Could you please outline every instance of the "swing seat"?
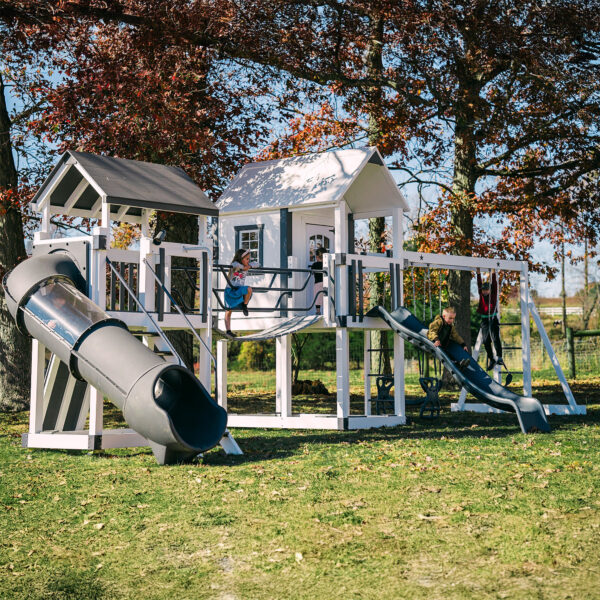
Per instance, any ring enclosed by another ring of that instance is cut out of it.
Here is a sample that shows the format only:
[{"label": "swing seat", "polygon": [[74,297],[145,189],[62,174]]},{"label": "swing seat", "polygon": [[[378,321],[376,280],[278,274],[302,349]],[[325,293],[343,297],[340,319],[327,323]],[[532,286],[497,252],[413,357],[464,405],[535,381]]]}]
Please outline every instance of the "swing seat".
[{"label": "swing seat", "polygon": [[420,377],[419,382],[426,395],[421,401],[420,417],[425,418],[432,419],[439,416],[441,408],[439,397],[439,392],[442,386],[442,380],[434,377]]},{"label": "swing seat", "polygon": [[394,398],[391,396],[390,391],[394,384],[394,380],[393,376],[387,375],[381,375],[376,378],[377,393],[377,397],[371,400],[374,410],[374,414],[378,415],[383,414],[393,414],[394,410]]}]

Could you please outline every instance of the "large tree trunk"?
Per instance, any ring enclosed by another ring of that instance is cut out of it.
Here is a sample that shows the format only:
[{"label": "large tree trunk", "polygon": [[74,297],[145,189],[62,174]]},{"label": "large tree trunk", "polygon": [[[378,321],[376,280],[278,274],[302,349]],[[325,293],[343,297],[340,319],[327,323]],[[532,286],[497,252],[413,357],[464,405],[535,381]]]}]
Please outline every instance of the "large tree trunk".
[{"label": "large tree trunk", "polygon": [[[473,215],[472,206],[476,180],[476,147],[471,132],[471,119],[457,119],[455,135],[455,152],[453,185],[452,190],[454,198],[451,210],[451,234],[455,242],[451,252],[456,255],[470,255],[473,236]],[[459,332],[469,347],[471,346],[470,323],[470,302],[471,272],[462,270],[450,270],[448,280],[449,304],[455,307],[457,315],[456,326]]]},{"label": "large tree trunk", "polygon": [[[163,214],[159,213],[157,217],[156,231],[166,230],[166,241],[193,244],[198,244],[198,221],[197,217],[181,214]],[[190,331],[180,330],[178,331],[169,331],[168,336],[171,341],[188,368],[193,369],[193,356],[194,338]],[[184,272],[175,270],[171,280],[172,289],[178,290],[173,295],[178,304],[181,297],[187,306],[194,307],[196,289],[192,288]],[[171,267],[189,267],[194,265],[195,261],[191,259],[182,258],[173,259]]]},{"label": "large tree trunk", "polygon": [[[4,85],[0,74],[0,279],[26,256],[21,213],[11,196],[17,192],[18,179],[13,157],[10,136],[10,121],[6,105]],[[3,290],[0,285],[0,408],[2,412],[27,409],[29,405],[30,360],[30,341],[18,331],[7,309]]]}]

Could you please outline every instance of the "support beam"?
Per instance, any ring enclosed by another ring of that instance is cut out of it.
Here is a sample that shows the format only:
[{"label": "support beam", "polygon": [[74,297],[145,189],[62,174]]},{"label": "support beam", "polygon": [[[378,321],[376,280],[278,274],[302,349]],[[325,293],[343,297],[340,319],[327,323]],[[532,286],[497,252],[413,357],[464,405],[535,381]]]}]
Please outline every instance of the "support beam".
[{"label": "support beam", "polygon": [[291,335],[285,335],[275,339],[276,349],[276,412],[282,417],[291,417],[292,413],[292,374],[291,351]]},{"label": "support beam", "polygon": [[31,383],[30,408],[30,419],[29,434],[37,433],[42,431],[43,418],[44,414],[44,390],[45,368],[45,348],[37,339],[33,338],[32,343]]},{"label": "support beam", "polygon": [[530,328],[529,305],[528,268],[527,263],[522,263],[522,267],[520,275],[520,309],[521,313],[522,347],[523,383],[523,391],[524,395],[530,397],[532,393],[531,360],[530,343]]},{"label": "support beam", "polygon": [[364,341],[363,363],[364,367],[364,407],[365,415],[371,415],[371,380],[370,376],[371,372],[371,330],[365,330],[363,335]]},{"label": "support beam", "polygon": [[62,208],[67,217],[81,196],[87,188],[89,184],[86,179],[82,179],[82,180],[76,187],[70,195]]},{"label": "support beam", "polygon": [[217,375],[217,394],[218,404],[227,410],[227,340],[222,339],[217,341],[216,347]]},{"label": "support beam", "polygon": [[349,340],[348,329],[344,327],[336,327],[336,370],[337,392],[337,407],[336,412],[338,419],[344,419],[348,417],[350,413],[350,389],[349,366]]}]

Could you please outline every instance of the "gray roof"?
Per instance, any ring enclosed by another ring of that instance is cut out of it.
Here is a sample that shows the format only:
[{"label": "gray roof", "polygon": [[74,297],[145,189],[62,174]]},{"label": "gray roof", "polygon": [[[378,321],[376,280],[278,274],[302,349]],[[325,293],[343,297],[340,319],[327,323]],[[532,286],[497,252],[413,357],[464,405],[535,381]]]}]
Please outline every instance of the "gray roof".
[{"label": "gray roof", "polygon": [[98,216],[98,202],[103,196],[111,207],[111,213],[118,212],[121,207],[129,207],[124,214],[122,209],[123,220],[141,215],[141,209],[148,209],[199,215],[218,215],[218,209],[189,176],[179,167],[97,155],[69,150],[63,154],[50,175],[39,189],[32,201],[37,206],[49,197],[52,212],[93,217]]},{"label": "gray roof", "polygon": [[385,165],[377,149],[373,147],[337,150],[298,156],[289,158],[251,163],[245,166],[228,186],[217,202],[221,214],[250,212],[304,205],[315,206],[336,203],[345,198],[353,212],[365,212],[371,210],[386,210],[398,205],[406,210],[408,207],[391,174]]}]

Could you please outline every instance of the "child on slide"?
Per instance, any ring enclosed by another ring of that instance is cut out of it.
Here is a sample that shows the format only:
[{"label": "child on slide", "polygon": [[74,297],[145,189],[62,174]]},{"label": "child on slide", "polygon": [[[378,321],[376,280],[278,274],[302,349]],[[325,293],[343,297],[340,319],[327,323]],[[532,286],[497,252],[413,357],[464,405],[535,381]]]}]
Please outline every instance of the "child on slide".
[{"label": "child on slide", "polygon": [[[463,347],[466,352],[469,352],[465,342],[456,329],[454,323],[456,316],[456,310],[452,307],[445,307],[440,315],[437,315],[429,326],[427,335],[428,339],[432,341],[436,347],[440,347],[445,351],[450,341],[454,341]],[[461,370],[466,369],[470,363],[470,358],[465,358],[457,363]]]},{"label": "child on slide", "polygon": [[235,337],[231,331],[231,315],[233,309],[240,308],[245,316],[249,315],[247,305],[252,295],[252,288],[245,285],[245,279],[250,269],[259,267],[258,263],[250,261],[250,250],[238,249],[234,255],[228,275],[229,281],[224,293],[225,303],[228,309],[225,315],[225,320],[226,332],[229,337]]}]

